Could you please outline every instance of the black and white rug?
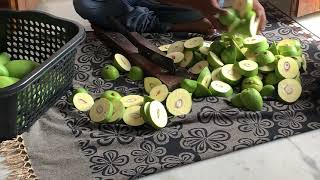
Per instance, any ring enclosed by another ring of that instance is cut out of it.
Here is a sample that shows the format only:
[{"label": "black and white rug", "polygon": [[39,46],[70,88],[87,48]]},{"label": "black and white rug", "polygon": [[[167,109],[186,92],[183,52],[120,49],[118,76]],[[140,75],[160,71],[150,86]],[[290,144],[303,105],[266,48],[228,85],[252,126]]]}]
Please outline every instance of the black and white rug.
[{"label": "black and white rug", "polygon": [[[320,69],[320,46],[319,39],[270,4],[265,4],[269,22],[263,34],[271,41],[279,41],[285,38],[291,38],[300,40],[308,63],[308,73],[302,74],[303,88],[304,92],[300,100],[293,104],[286,105],[276,101],[265,101],[262,112],[253,112],[231,107],[224,98],[212,97],[194,99],[193,108],[190,114],[172,119],[166,128],[157,131],[147,126],[135,128],[121,124],[111,125],[96,125],[91,123],[87,115],[76,111],[67,101],[67,96],[62,97],[28,132],[23,135],[30,159],[36,174],[42,179],[77,179],[134,179],[206,159],[215,157],[249,147],[320,128]],[[99,77],[101,68],[112,62],[113,54],[110,49],[102,44],[92,33],[88,33],[86,41],[79,47],[76,62],[76,75],[74,81],[74,86],[84,86],[97,97],[106,90],[113,89],[125,94],[143,94],[143,82],[131,82],[124,74],[117,82],[105,81]],[[174,38],[172,34],[146,34],[145,36],[157,45],[172,43]]]}]

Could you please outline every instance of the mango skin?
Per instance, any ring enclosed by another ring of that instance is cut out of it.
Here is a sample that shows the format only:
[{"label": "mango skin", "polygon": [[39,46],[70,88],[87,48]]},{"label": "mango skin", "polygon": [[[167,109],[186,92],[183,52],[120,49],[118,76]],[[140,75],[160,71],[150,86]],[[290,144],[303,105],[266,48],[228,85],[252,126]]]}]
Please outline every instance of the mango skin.
[{"label": "mango skin", "polygon": [[4,53],[0,53],[0,65],[5,65],[10,62],[10,55],[6,54],[8,53],[2,52]]},{"label": "mango skin", "polygon": [[9,74],[9,73],[7,69],[4,65],[0,64],[0,76],[7,76],[8,78]]},{"label": "mango skin", "polygon": [[234,96],[231,98],[231,104],[236,107],[241,108],[245,107],[244,106],[244,105],[241,99],[241,94],[238,94]]},{"label": "mango skin", "polygon": [[19,79],[10,77],[2,76],[0,76],[0,88],[5,88],[14,84],[19,81]]},{"label": "mango skin", "polygon": [[252,111],[261,111],[263,107],[263,101],[262,97],[258,91],[256,89],[252,88],[249,88],[242,91],[240,96],[241,100],[246,108]]},{"label": "mango skin", "polygon": [[275,93],[275,87],[272,85],[268,85],[264,86],[260,92],[261,96],[265,97],[266,96],[273,96]]},{"label": "mango skin", "polygon": [[28,60],[13,60],[6,64],[6,67],[9,72],[9,76],[12,77],[16,78],[21,79],[30,73],[37,67],[39,66],[39,64],[35,62]]},{"label": "mango skin", "polygon": [[242,85],[242,90],[250,88],[254,88],[255,89],[259,92],[261,91],[263,87],[263,83],[259,77],[258,76],[254,76],[254,77],[247,78],[243,80]]},{"label": "mango skin", "polygon": [[237,17],[236,13],[237,12],[233,9],[230,8],[225,10],[227,11],[226,15],[219,16],[219,20],[221,24],[227,26],[231,25],[235,18]]}]

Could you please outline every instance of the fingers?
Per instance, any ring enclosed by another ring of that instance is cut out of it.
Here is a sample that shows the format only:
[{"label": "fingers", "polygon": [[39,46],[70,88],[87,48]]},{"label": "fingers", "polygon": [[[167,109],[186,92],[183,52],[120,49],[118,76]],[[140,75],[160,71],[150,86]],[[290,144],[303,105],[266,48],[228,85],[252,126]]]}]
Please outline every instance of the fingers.
[{"label": "fingers", "polygon": [[206,24],[207,24],[208,27],[206,31],[205,30],[205,34],[210,36],[211,35],[215,33],[214,25],[213,25],[209,19],[205,18],[203,18],[203,22]]},{"label": "fingers", "polygon": [[262,31],[265,29],[266,23],[267,21],[265,12],[263,8],[260,8],[256,10],[257,14],[257,18],[259,19],[259,30]]},{"label": "fingers", "polygon": [[260,22],[259,27],[260,31],[264,30],[266,25],[267,20],[266,17],[265,13],[261,13],[263,14],[259,15]]},{"label": "fingers", "polygon": [[214,34],[215,32],[215,30],[213,29],[209,29],[206,33],[206,35],[210,36]]},{"label": "fingers", "polygon": [[226,27],[222,25],[219,21],[215,16],[212,15],[207,17],[210,22],[211,22],[215,29],[222,31],[226,29]]},{"label": "fingers", "polygon": [[256,11],[257,15],[258,18],[260,22],[259,23],[259,30],[261,31],[265,29],[266,24],[267,20],[264,7],[260,4],[258,0],[255,0],[254,3],[254,10]]},{"label": "fingers", "polygon": [[206,15],[209,20],[214,26],[217,30],[223,31],[226,30],[226,27],[221,24],[219,20],[219,16],[222,16],[227,15],[227,11],[225,9],[221,8],[219,2],[216,0],[211,0],[211,7],[212,5],[211,10],[212,8],[211,12]]},{"label": "fingers", "polygon": [[201,10],[204,15],[205,16],[209,17],[210,16],[225,15],[226,14],[226,10],[224,10],[224,9],[220,7],[219,2],[218,4],[217,0],[210,0],[210,3],[205,5],[207,6],[202,8],[204,9],[201,9]]}]

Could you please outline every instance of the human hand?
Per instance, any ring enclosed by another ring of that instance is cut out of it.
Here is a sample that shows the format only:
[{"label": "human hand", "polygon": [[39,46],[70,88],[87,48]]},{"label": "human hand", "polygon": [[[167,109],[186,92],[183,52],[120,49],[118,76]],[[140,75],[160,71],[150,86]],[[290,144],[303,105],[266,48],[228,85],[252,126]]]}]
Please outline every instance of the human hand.
[{"label": "human hand", "polygon": [[254,0],[253,8],[256,13],[257,17],[259,20],[260,21],[259,26],[259,31],[265,30],[264,29],[267,21],[264,7],[262,6],[258,0]]},{"label": "human hand", "polygon": [[215,29],[220,30],[225,30],[226,28],[220,22],[218,18],[221,15],[226,15],[227,13],[227,11],[221,7],[218,0],[208,0],[210,1],[206,3],[208,4],[198,7],[201,9],[199,9],[210,22],[211,22]]},{"label": "human hand", "polygon": [[203,18],[197,21],[184,23],[176,24],[171,27],[170,31],[177,32],[189,32],[206,34],[207,35],[211,35],[215,33],[214,27],[210,21],[206,18]]},{"label": "human hand", "polygon": [[220,15],[224,15],[226,14],[226,10],[222,9],[219,4],[219,1],[217,0],[202,0],[198,1],[192,0],[160,0],[161,3],[172,4],[182,6],[190,7],[199,11],[204,15],[204,17],[210,21],[214,28],[219,29],[219,30],[224,29],[224,26],[219,22],[218,17]]},{"label": "human hand", "polygon": [[[206,17],[210,20],[214,27],[215,27],[220,30],[225,30],[225,27],[221,25],[221,24],[218,19],[219,14],[220,15],[224,15],[226,14],[226,10],[222,9],[220,6],[218,1],[216,0],[210,0],[210,5],[205,8],[201,9],[204,14],[205,12]],[[267,21],[266,16],[265,10],[264,8],[258,0],[253,0],[253,9],[256,13],[257,19],[259,19],[259,31],[260,31],[264,30]]]}]

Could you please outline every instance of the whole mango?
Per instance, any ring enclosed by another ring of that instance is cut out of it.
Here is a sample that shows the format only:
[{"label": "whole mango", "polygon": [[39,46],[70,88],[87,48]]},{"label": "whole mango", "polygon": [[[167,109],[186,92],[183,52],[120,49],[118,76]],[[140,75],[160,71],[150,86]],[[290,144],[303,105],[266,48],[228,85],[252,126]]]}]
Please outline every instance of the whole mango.
[{"label": "whole mango", "polygon": [[30,73],[37,67],[39,66],[39,63],[33,62],[35,61],[25,60],[13,60],[6,64],[6,67],[9,72],[9,76],[12,77],[16,78],[21,79]]}]

